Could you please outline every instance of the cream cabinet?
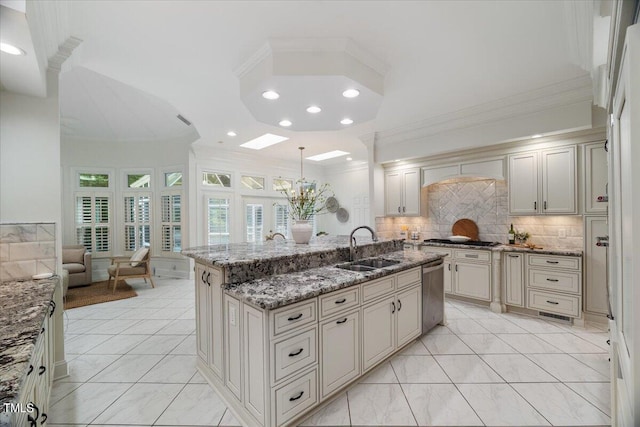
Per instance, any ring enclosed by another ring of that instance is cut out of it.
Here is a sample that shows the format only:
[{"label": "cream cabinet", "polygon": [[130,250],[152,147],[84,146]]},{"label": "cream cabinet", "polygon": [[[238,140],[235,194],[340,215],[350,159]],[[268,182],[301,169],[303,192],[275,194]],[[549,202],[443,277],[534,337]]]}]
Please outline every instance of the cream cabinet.
[{"label": "cream cabinet", "polygon": [[242,400],[242,368],[241,345],[241,325],[240,302],[236,299],[228,295],[224,295],[224,313],[227,318],[224,324],[224,349],[225,355],[224,359],[225,363],[225,374],[224,378],[227,388],[231,390],[235,397],[240,401]]},{"label": "cream cabinet", "polygon": [[446,293],[485,301],[491,301],[491,261],[492,257],[491,252],[486,250],[466,249],[455,249],[442,251],[452,254],[444,259],[444,288]]},{"label": "cream cabinet", "polygon": [[538,254],[526,254],[527,266],[526,282],[527,296],[526,308],[574,318],[582,318],[582,257]]},{"label": "cream cabinet", "polygon": [[321,398],[325,398],[341,387],[360,375],[361,371],[360,344],[360,312],[356,310],[324,322],[320,325],[321,359]]},{"label": "cream cabinet", "polygon": [[531,215],[544,214],[553,215],[577,213],[576,146],[559,148],[509,155],[509,180],[508,184],[509,192],[509,214],[514,215]]},{"label": "cream cabinet", "polygon": [[421,177],[419,168],[410,168],[406,169],[390,171],[385,173],[385,214],[388,216],[420,216],[420,183]]},{"label": "cream cabinet", "polygon": [[196,319],[196,343],[198,356],[209,365],[212,370],[219,378],[223,379],[223,340],[222,315],[223,311],[222,290],[222,269],[196,264]]},{"label": "cream cabinet", "polygon": [[514,306],[523,307],[525,306],[524,297],[525,281],[524,274],[524,253],[519,253],[505,252],[503,257],[505,292],[506,290],[505,304]]},{"label": "cream cabinet", "polygon": [[604,142],[597,143],[585,144],[583,147],[583,166],[582,175],[584,195],[583,200],[585,214],[607,214],[607,189],[608,175],[607,154],[604,147]]},{"label": "cream cabinet", "polygon": [[607,288],[608,284],[607,271],[607,248],[604,246],[597,246],[598,241],[598,237],[608,237],[608,223],[606,217],[598,216],[585,216],[584,220],[585,234],[585,253],[585,282],[584,297],[585,301],[584,308],[586,312],[604,315],[608,315],[608,305]]}]

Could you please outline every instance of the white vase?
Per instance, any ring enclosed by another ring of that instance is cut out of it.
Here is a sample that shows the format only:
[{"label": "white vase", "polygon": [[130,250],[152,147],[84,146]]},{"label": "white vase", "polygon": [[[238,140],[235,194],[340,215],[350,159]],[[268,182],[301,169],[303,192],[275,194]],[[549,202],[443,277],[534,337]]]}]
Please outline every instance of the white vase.
[{"label": "white vase", "polygon": [[298,244],[308,244],[312,236],[313,232],[313,227],[311,221],[307,220],[296,220],[294,224],[291,226],[291,230],[294,241]]}]

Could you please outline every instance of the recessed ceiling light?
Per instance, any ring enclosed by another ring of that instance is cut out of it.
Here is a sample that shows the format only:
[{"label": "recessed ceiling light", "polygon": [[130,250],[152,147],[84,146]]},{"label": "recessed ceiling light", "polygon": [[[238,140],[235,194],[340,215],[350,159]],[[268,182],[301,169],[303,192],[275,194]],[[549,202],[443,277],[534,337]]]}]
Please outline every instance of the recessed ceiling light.
[{"label": "recessed ceiling light", "polygon": [[349,118],[345,118],[341,120],[340,123],[344,125],[349,125],[353,123],[353,120]]},{"label": "recessed ceiling light", "polygon": [[292,125],[292,122],[290,120],[284,119],[279,122],[279,125],[283,127],[288,127]]},{"label": "recessed ceiling light", "polygon": [[0,42],[0,51],[12,55],[26,55],[25,51],[13,45],[4,42]]},{"label": "recessed ceiling light", "polygon": [[360,93],[360,91],[356,89],[348,89],[344,91],[343,91],[342,95],[347,98],[353,98],[357,97]]},{"label": "recessed ceiling light", "polygon": [[350,153],[339,150],[335,150],[328,152],[324,153],[306,158],[306,159],[316,161],[320,161],[338,157],[349,154]]},{"label": "recessed ceiling light", "polygon": [[350,157],[347,157],[346,159],[347,161],[351,161],[354,160]]},{"label": "recessed ceiling light", "polygon": [[262,97],[269,100],[275,100],[279,98],[280,96],[277,92],[270,90],[269,90],[262,93]]},{"label": "recessed ceiling light", "polygon": [[534,134],[536,135],[532,135],[531,138],[539,138],[543,136],[542,134]]},{"label": "recessed ceiling light", "polygon": [[306,111],[313,114],[318,113],[322,111],[320,107],[314,105],[307,107]]},{"label": "recessed ceiling light", "polygon": [[237,136],[237,133],[233,131],[228,131],[227,134],[227,136],[233,137]]},{"label": "recessed ceiling light", "polygon": [[252,140],[246,142],[240,145],[242,147],[258,150],[262,149],[275,144],[288,140],[289,138],[281,136],[268,133]]}]

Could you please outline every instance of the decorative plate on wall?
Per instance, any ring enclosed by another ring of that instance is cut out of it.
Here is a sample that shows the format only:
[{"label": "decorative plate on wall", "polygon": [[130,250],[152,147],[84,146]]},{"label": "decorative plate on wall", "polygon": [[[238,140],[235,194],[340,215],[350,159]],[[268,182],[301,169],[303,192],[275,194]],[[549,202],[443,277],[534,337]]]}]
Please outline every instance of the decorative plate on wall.
[{"label": "decorative plate on wall", "polygon": [[328,197],[326,201],[325,205],[327,209],[330,213],[336,213],[340,206],[336,198],[334,197]]},{"label": "decorative plate on wall", "polygon": [[348,221],[349,219],[349,215],[348,211],[344,208],[339,208],[336,213],[337,218],[339,222],[344,223]]}]

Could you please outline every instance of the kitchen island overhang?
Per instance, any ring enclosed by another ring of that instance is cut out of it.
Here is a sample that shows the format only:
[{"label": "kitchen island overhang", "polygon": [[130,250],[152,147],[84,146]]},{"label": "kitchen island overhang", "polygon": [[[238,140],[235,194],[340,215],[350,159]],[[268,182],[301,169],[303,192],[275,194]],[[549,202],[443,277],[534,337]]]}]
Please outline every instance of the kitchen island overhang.
[{"label": "kitchen island overhang", "polygon": [[422,265],[441,259],[444,254],[402,250],[402,240],[375,242],[359,238],[358,258],[383,258],[388,266],[362,271],[353,271],[336,266],[349,260],[349,239],[323,237],[306,245],[277,241],[254,244],[223,245],[185,249],[182,254],[196,259],[196,311],[198,368],[245,425],[266,426],[291,425],[304,417],[417,338],[422,334]]}]

